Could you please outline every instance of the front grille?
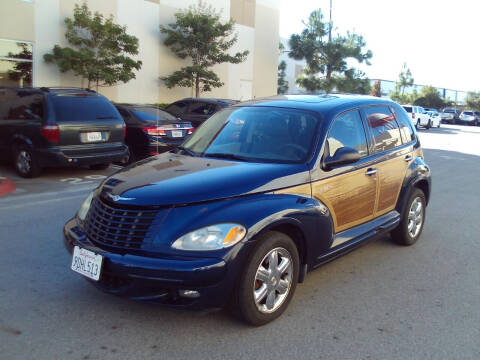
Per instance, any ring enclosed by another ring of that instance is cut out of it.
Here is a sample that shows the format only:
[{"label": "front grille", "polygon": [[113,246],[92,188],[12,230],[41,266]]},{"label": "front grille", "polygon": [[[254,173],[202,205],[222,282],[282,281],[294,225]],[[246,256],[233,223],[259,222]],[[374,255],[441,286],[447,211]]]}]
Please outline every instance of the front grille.
[{"label": "front grille", "polygon": [[95,244],[126,249],[137,249],[141,247],[144,239],[148,237],[150,227],[157,214],[157,210],[145,209],[128,209],[112,204],[108,204],[99,198],[95,198],[92,202],[90,210],[85,223],[85,231],[89,239]]}]

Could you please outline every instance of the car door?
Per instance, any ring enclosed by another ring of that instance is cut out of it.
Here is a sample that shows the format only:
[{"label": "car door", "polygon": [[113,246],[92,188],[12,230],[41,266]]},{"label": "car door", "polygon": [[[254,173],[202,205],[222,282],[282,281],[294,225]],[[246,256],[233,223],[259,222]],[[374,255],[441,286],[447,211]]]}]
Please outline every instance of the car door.
[{"label": "car door", "polygon": [[[378,198],[374,212],[375,217],[380,216],[394,209],[396,205],[403,181],[409,164],[413,159],[412,135],[413,131],[409,123],[402,119],[402,131],[391,108],[387,105],[373,106],[363,108],[362,110],[368,125],[368,130],[373,140],[371,152],[375,158],[375,165],[372,167],[377,170],[378,184]],[[402,134],[405,139],[402,139]]]},{"label": "car door", "polygon": [[312,193],[314,197],[322,201],[330,210],[333,219],[335,234],[372,219],[374,215],[377,195],[377,173],[370,165],[368,143],[363,121],[358,110],[351,110],[337,116],[328,132],[325,142],[323,158],[334,155],[337,150],[343,147],[350,147],[356,149],[362,158],[355,164],[342,166],[329,170],[323,169],[318,176],[316,171],[312,172]]}]

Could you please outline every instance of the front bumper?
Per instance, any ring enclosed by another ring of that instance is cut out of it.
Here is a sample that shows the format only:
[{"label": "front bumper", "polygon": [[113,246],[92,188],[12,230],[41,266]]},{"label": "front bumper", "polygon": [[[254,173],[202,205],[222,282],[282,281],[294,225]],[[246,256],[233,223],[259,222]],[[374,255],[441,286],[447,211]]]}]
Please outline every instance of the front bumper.
[{"label": "front bumper", "polygon": [[[103,256],[102,270],[99,281],[88,280],[95,286],[106,292],[136,300],[153,302],[176,307],[185,307],[197,309],[204,308],[222,308],[227,302],[236,279],[236,273],[235,269],[242,260],[242,256],[237,256],[240,245],[244,251],[246,247],[239,243],[231,249],[236,255],[235,260],[228,263],[222,258],[197,257],[178,255],[162,255],[154,253],[149,254],[115,253],[98,247],[87,238],[75,217],[67,222],[63,229],[64,237],[64,243],[68,251],[72,254],[74,246],[79,246]],[[180,290],[189,290],[198,291],[200,297],[194,298],[180,297]]]}]

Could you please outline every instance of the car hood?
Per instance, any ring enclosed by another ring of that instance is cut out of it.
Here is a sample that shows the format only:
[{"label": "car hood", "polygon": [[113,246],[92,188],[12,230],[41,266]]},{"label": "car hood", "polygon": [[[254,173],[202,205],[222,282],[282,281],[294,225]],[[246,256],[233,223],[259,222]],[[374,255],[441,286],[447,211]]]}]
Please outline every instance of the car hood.
[{"label": "car hood", "polygon": [[121,170],[105,180],[101,186],[101,196],[108,200],[127,205],[158,206],[188,204],[222,199],[263,192],[267,192],[310,182],[310,175],[306,164],[282,164],[250,163],[182,155],[171,153],[165,153],[141,161]]}]

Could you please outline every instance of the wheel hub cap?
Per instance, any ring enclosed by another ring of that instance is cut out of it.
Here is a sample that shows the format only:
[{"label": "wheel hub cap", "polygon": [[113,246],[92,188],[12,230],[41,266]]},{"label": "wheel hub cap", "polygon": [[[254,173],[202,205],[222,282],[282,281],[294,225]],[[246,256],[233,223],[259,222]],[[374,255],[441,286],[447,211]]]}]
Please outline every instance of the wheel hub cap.
[{"label": "wheel hub cap", "polygon": [[258,310],[263,313],[271,313],[278,309],[283,303],[287,297],[290,291],[293,274],[292,259],[290,254],[285,248],[275,248],[267,253],[258,266],[254,281],[253,292],[255,302]]}]

